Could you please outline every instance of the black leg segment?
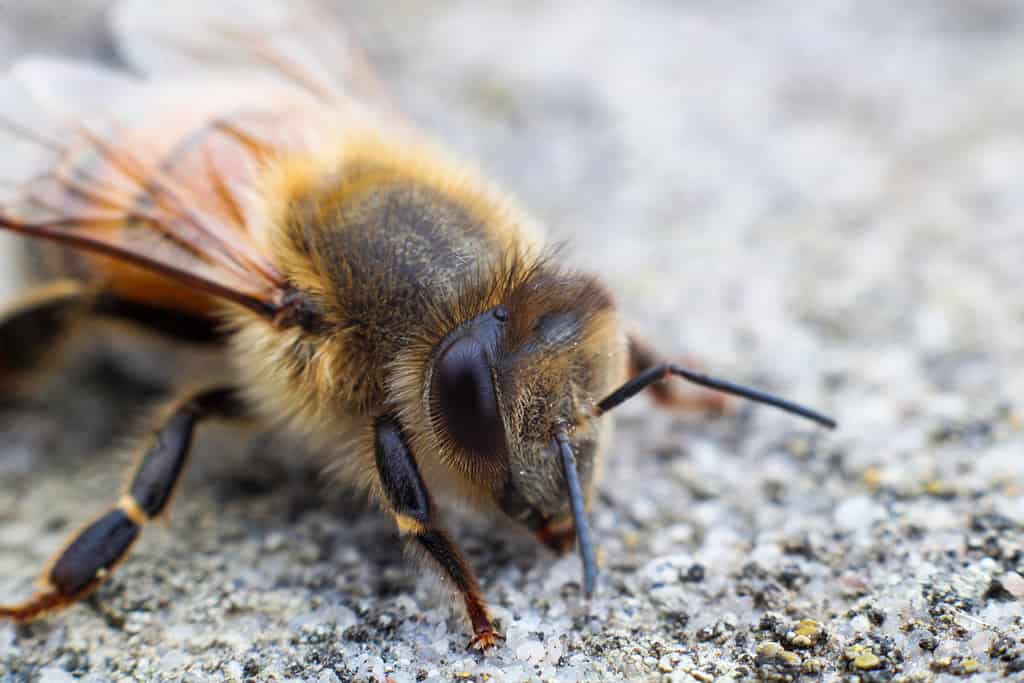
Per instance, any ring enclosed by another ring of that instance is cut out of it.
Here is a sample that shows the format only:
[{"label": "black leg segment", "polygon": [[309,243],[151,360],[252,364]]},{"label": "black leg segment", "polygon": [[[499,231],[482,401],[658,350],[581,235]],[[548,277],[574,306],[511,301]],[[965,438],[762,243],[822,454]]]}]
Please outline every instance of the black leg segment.
[{"label": "black leg segment", "polygon": [[128,494],[148,519],[155,517],[163,512],[184,467],[191,445],[195,426],[199,420],[213,416],[228,417],[238,417],[245,411],[239,398],[232,390],[215,390],[198,395],[180,405],[163,426],[157,431],[152,444],[143,457],[128,488]]},{"label": "black leg segment", "polygon": [[142,527],[122,509],[115,507],[84,528],[64,550],[50,570],[48,578],[52,586],[62,595],[78,595],[89,589],[92,583],[108,573],[126,554],[139,535]]},{"label": "black leg segment", "polygon": [[157,433],[154,443],[144,456],[129,486],[129,496],[148,518],[156,517],[162,512],[168,501],[185,463],[191,444],[194,428],[199,416],[191,410],[183,409],[175,413],[164,427]]},{"label": "black leg segment", "polygon": [[392,510],[422,525],[429,524],[431,515],[431,504],[427,490],[397,420],[389,416],[383,416],[376,421],[375,450],[376,463],[382,486]]},{"label": "black leg segment", "polygon": [[384,495],[401,533],[412,538],[440,568],[462,596],[474,632],[469,647],[483,649],[496,645],[499,636],[492,626],[476,577],[456,545],[438,523],[434,515],[430,496],[397,418],[386,414],[375,421],[375,453],[377,469]]},{"label": "black leg segment", "polygon": [[59,552],[42,576],[43,590],[23,603],[0,607],[0,618],[27,621],[72,604],[97,588],[125,558],[146,523],[165,511],[187,460],[195,428],[201,420],[211,417],[241,417],[245,412],[241,399],[233,389],[215,389],[196,394],[177,404],[170,415],[158,429],[144,452],[125,493],[116,505],[74,534],[63,550]]}]

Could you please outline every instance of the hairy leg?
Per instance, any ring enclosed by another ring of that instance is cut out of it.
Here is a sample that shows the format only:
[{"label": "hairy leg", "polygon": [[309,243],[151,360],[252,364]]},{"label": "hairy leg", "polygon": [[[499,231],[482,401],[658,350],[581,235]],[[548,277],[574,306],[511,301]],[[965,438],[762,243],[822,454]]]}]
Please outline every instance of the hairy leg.
[{"label": "hairy leg", "polygon": [[457,589],[463,599],[474,634],[468,647],[483,650],[495,646],[500,637],[493,627],[475,575],[458,548],[438,522],[431,499],[397,419],[391,416],[382,416],[375,421],[375,454],[378,473],[387,504],[401,533],[425,551]]},{"label": "hairy leg", "polygon": [[71,605],[94,591],[126,557],[144,525],[165,512],[187,460],[195,428],[199,422],[210,417],[239,418],[247,413],[233,388],[218,388],[196,393],[173,404],[168,415],[146,446],[123,494],[115,505],[73,534],[65,545],[48,564],[40,576],[41,589],[26,601],[11,605],[0,605],[0,617],[20,621],[29,621]]}]

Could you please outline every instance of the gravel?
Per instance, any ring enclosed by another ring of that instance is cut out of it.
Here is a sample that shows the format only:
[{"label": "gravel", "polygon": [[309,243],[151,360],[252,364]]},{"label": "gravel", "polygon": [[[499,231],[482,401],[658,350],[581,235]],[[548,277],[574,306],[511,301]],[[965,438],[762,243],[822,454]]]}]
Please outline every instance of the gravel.
[{"label": "gravel", "polygon": [[[724,418],[664,414],[643,399],[624,406],[592,516],[602,570],[596,598],[581,600],[577,557],[556,558],[498,521],[451,513],[451,524],[476,569],[507,641],[487,657],[467,653],[464,617],[443,585],[404,560],[389,520],[318,474],[286,436],[213,427],[204,432],[170,523],[147,530],[130,561],[88,602],[38,624],[0,627],[0,681],[139,680],[235,681],[736,680],[1024,680],[1024,368],[1024,292],[1019,275],[1024,251],[1024,6],[1013,0],[722,2],[409,3],[392,0],[344,9],[402,103],[422,125],[515,193],[570,248],[565,258],[605,277],[630,317],[672,357],[693,356],[718,374],[763,386],[837,414],[842,428],[827,434],[771,410],[742,405]],[[0,413],[0,600],[24,595],[35,572],[73,528],[112,501],[130,456],[134,418],[210,359],[138,349],[115,330],[98,330],[31,396],[4,401]],[[23,2],[0,4],[0,64],[30,49],[113,60],[98,2]]]}]

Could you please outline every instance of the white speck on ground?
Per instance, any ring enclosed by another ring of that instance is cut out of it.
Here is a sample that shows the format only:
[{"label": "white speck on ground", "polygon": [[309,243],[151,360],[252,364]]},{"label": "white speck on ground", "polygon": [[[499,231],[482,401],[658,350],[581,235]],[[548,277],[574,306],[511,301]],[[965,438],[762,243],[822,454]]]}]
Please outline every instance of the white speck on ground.
[{"label": "white speck on ground", "polygon": [[[837,414],[842,429],[829,435],[761,407],[717,419],[661,414],[643,399],[624,407],[591,515],[603,565],[597,596],[581,602],[577,557],[555,558],[513,530],[452,515],[453,533],[462,541],[508,640],[487,658],[465,652],[468,635],[457,600],[403,557],[389,521],[316,479],[283,440],[213,428],[203,432],[169,525],[147,530],[133,555],[91,601],[35,625],[0,625],[0,682],[88,680],[500,681],[657,680],[995,681],[1024,678],[1024,311],[1024,194],[1024,5],[1014,0],[866,3],[853,0],[722,2],[407,3],[390,0],[345,8],[401,101],[424,126],[497,179],[572,246],[566,259],[605,278],[628,315],[668,354],[698,356],[710,371],[763,386]],[[0,405],[0,601],[25,594],[37,570],[70,530],[112,501],[130,457],[121,440],[161,386],[96,352],[53,379],[30,403]],[[101,27],[102,0],[70,3],[23,1],[0,4],[0,65],[30,50],[114,59]]]}]

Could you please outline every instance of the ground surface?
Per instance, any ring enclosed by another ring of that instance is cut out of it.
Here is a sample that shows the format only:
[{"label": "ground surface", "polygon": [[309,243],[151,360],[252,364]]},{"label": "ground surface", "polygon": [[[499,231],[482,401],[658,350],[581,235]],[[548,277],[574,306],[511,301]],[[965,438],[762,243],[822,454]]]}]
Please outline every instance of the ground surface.
[{"label": "ground surface", "polygon": [[[642,399],[624,409],[592,517],[603,565],[599,593],[588,605],[579,599],[577,558],[555,559],[515,532],[486,522],[454,522],[508,640],[485,659],[466,653],[463,617],[438,584],[404,561],[389,522],[316,478],[282,442],[215,429],[207,433],[166,530],[149,530],[132,558],[90,603],[28,628],[0,625],[0,680],[380,680],[793,680],[983,680],[1024,679],[1024,554],[1024,294],[1020,266],[1024,259],[1024,5],[1013,0],[878,2],[680,2],[446,3],[429,8],[395,0],[348,11],[399,98],[422,124],[513,190],[560,238],[572,240],[571,259],[606,278],[628,313],[668,352],[697,354],[718,373],[763,385],[836,413],[843,428],[828,435],[763,408],[716,420],[660,414]],[[125,369],[95,356],[36,394],[37,405],[11,404],[0,413],[0,599],[24,594],[35,571],[74,526],[100,510],[115,493],[130,449],[122,447],[126,425],[161,389],[140,379],[144,357]],[[0,63],[30,49],[112,59],[97,2],[0,3]]]}]

